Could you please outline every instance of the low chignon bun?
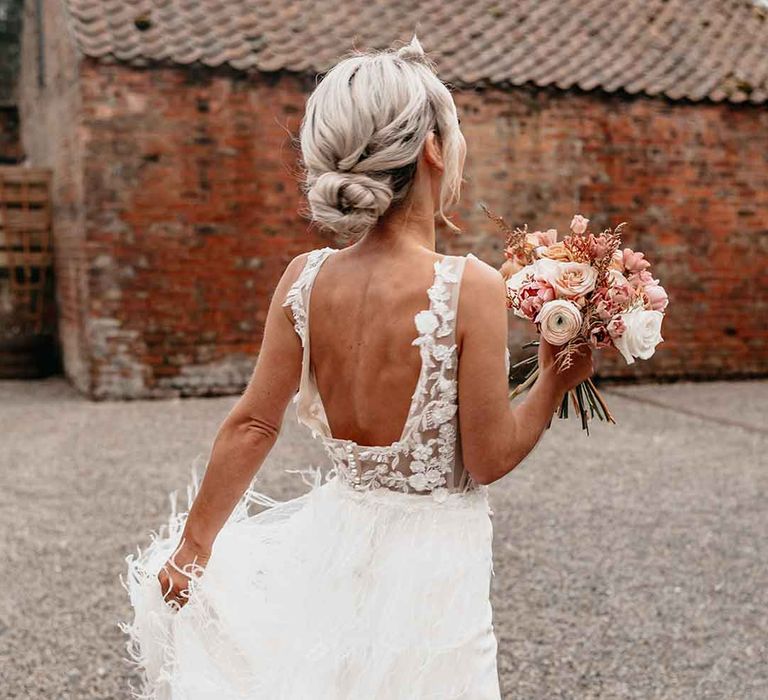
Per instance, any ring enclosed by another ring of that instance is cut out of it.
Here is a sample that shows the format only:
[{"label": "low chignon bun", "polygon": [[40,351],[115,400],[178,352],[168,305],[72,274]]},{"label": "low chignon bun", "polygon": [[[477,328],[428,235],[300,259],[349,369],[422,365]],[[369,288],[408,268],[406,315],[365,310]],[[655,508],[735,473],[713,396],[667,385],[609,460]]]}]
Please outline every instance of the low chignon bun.
[{"label": "low chignon bun", "polygon": [[376,179],[366,174],[336,171],[327,171],[316,178],[307,191],[307,197],[314,217],[328,227],[336,232],[355,236],[363,234],[375,225],[380,216],[389,208],[393,198],[393,191],[389,178]]},{"label": "low chignon bun", "polygon": [[431,130],[439,134],[445,164],[441,182],[439,212],[450,227],[458,230],[445,216],[444,209],[458,199],[460,177],[459,150],[461,137],[455,105],[449,91],[436,75],[435,67],[414,34],[410,43],[396,49],[363,52],[355,51],[330,69],[309,96],[301,127],[300,142],[305,175],[304,186],[311,219],[345,237],[360,237],[372,229],[387,210],[408,198],[424,143]]}]

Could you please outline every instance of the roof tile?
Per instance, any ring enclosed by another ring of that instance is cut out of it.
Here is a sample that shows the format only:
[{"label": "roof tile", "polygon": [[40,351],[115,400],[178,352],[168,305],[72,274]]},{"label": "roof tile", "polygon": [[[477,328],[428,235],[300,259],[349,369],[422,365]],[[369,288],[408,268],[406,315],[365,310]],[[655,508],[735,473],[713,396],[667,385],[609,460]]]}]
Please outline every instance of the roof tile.
[{"label": "roof tile", "polygon": [[238,70],[324,72],[349,49],[384,48],[396,41],[407,42],[414,30],[437,64],[442,78],[454,84],[536,85],[659,95],[679,99],[762,103],[768,101],[768,11],[751,0],[627,0],[512,0],[477,0],[471,4],[461,0],[386,1],[276,0],[66,0],[75,39],[83,55],[130,61],[167,61],[183,64],[228,65]]}]

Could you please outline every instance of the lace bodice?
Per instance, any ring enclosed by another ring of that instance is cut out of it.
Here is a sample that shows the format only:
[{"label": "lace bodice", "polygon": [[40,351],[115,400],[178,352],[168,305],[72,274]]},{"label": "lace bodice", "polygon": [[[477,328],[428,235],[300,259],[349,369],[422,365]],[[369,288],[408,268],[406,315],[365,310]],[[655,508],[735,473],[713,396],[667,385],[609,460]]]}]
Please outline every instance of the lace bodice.
[{"label": "lace bodice", "polygon": [[305,267],[288,292],[283,305],[291,307],[295,328],[303,347],[303,363],[299,390],[296,396],[298,420],[310,428],[314,436],[321,440],[337,474],[356,490],[386,488],[407,493],[430,494],[438,500],[450,493],[478,488],[462,464],[458,425],[457,380],[458,356],[455,331],[459,290],[466,257],[446,255],[434,264],[434,280],[427,291],[428,305],[414,316],[415,337],[412,343],[420,348],[421,369],[404,428],[399,439],[387,446],[368,446],[332,436],[323,404],[317,388],[309,357],[308,313],[311,290],[319,268],[336,249],[327,247],[310,252]]}]

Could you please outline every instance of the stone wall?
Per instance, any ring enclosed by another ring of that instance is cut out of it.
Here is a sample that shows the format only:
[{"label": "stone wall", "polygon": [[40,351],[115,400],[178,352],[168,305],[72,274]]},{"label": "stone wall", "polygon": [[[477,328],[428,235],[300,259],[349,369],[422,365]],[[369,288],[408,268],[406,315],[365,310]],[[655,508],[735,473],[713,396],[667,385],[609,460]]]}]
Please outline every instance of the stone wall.
[{"label": "stone wall", "polygon": [[[87,59],[79,63],[79,77],[46,90],[37,127],[24,127],[32,156],[57,168],[57,252],[63,340],[68,374],[95,398],[228,393],[241,390],[252,369],[272,289],[288,261],[300,251],[335,243],[301,218],[295,138],[311,80],[285,74],[273,76],[173,67],[133,67]],[[765,297],[768,235],[768,111],[763,107],[674,103],[654,99],[519,89],[511,92],[458,90],[455,94],[469,148],[462,202],[455,219],[464,231],[459,237],[440,227],[440,250],[458,253],[472,251],[493,265],[501,263],[501,239],[476,204],[482,201],[513,223],[565,231],[573,213],[581,212],[599,227],[629,220],[626,244],[645,251],[672,297],[662,344],[653,360],[627,367],[615,357],[600,357],[601,377],[702,378],[766,374],[768,367]],[[513,318],[511,336],[514,346],[526,337],[526,325]]]}]

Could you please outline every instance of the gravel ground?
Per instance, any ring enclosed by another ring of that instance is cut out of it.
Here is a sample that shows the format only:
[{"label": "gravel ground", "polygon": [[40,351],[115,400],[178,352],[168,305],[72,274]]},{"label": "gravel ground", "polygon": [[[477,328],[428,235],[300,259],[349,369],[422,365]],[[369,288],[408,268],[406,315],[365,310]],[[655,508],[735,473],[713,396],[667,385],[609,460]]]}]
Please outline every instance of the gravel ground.
[{"label": "gravel ground", "polygon": [[[494,606],[504,700],[592,699],[763,700],[768,697],[768,477],[768,382],[609,387],[606,394],[620,424],[596,426],[590,438],[583,437],[575,423],[556,422],[524,464],[491,488],[495,534]],[[127,596],[118,582],[125,556],[163,521],[168,507],[167,492],[185,487],[194,461],[206,459],[216,428],[237,398],[92,403],[79,396],[60,378],[36,382],[0,382],[0,698],[127,700],[132,671],[124,658],[124,638],[116,623],[128,616]],[[284,469],[325,462],[321,451],[290,414],[277,447],[258,477],[259,488],[278,497],[296,496],[306,488]]]}]

